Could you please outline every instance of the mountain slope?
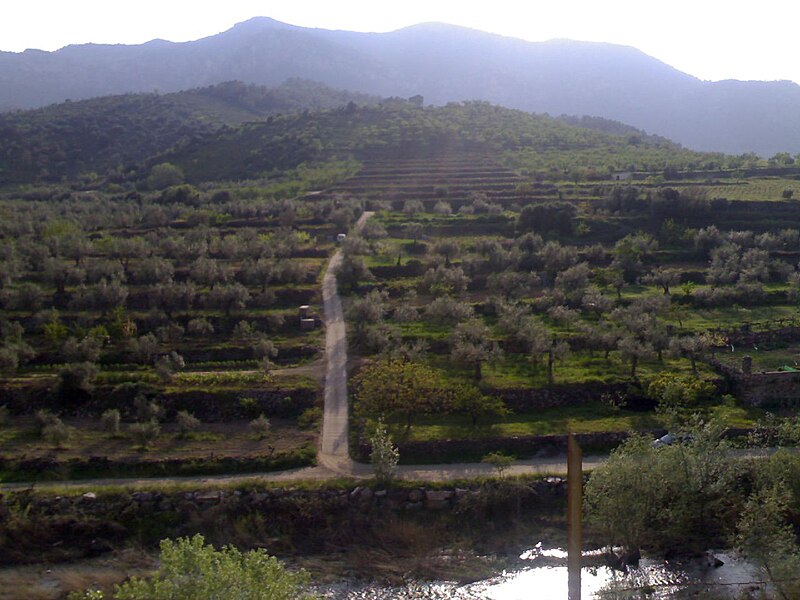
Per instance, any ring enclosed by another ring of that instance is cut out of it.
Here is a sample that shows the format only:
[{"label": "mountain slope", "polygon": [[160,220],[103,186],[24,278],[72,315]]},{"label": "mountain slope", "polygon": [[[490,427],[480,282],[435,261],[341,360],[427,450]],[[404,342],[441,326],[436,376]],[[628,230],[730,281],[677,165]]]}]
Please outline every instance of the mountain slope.
[{"label": "mountain slope", "polygon": [[444,156],[471,154],[486,155],[518,168],[528,168],[531,153],[540,161],[534,168],[542,173],[555,169],[556,177],[563,177],[564,166],[591,166],[598,170],[613,168],[662,168],[667,163],[682,167],[720,160],[719,156],[701,154],[684,149],[673,143],[641,136],[620,136],[567,124],[554,118],[501,107],[483,102],[452,103],[441,107],[420,107],[412,102],[390,100],[376,106],[350,106],[321,112],[279,115],[271,119],[222,130],[207,138],[190,140],[151,160],[150,164],[167,161],[180,166],[190,182],[228,179],[233,180],[266,176],[307,163],[354,158],[362,162],[438,158]]},{"label": "mountain slope", "polygon": [[282,112],[328,109],[354,102],[371,105],[379,100],[375,97],[336,90],[317,83],[294,79],[273,89],[233,82],[172,94],[131,94],[64,103],[32,111],[0,114],[0,184],[41,180],[56,180],[90,172],[127,171],[151,155],[162,153],[179,142],[194,139],[205,139],[223,126],[234,126]]},{"label": "mountain slope", "polygon": [[787,82],[702,82],[630,47],[563,40],[533,43],[443,24],[425,24],[380,34],[302,28],[258,17],[222,33],[192,42],[174,43],[157,40],[138,46],[73,45],[54,52],[0,53],[0,108],[40,106],[51,102],[110,94],[159,90],[169,92],[233,80],[272,86],[292,77],[311,79],[335,87],[382,96],[424,96],[428,103],[441,104],[451,101],[482,100],[528,111],[597,116],[621,121],[698,149],[738,153],[754,151],[767,156],[779,151],[800,152],[800,86]]}]

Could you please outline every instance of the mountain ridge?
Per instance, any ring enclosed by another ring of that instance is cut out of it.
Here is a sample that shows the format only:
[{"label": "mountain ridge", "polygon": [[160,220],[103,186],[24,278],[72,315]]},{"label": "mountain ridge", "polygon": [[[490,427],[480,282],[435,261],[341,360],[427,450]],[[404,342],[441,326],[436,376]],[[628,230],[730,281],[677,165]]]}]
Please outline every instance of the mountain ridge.
[{"label": "mountain ridge", "polygon": [[781,151],[800,152],[800,86],[785,80],[775,82],[703,81],[631,46],[559,39],[533,42],[439,22],[422,23],[382,34],[299,27],[262,16],[238,23],[224,32],[188,42],[152,41],[138,45],[72,45],[53,52],[0,53],[0,109],[36,107],[60,101],[126,93],[175,92],[233,80],[273,87],[292,77],[313,80],[329,86],[382,97],[422,95],[429,104],[479,100],[536,113],[596,116],[619,121],[668,138],[695,149],[739,153],[754,151],[765,156]]}]

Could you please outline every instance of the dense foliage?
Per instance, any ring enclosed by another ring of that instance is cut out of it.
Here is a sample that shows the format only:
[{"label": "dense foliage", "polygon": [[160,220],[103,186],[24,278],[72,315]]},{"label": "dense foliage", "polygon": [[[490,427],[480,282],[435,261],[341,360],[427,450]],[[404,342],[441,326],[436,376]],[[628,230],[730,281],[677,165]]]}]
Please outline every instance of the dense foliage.
[{"label": "dense foliage", "polygon": [[[135,577],[116,587],[112,597],[118,600],[192,600],[200,598],[212,600],[293,600],[312,597],[303,591],[309,580],[308,575],[304,571],[290,572],[276,558],[269,556],[263,548],[243,553],[231,545],[218,550],[205,543],[203,536],[198,534],[191,538],[180,538],[174,541],[167,539],[162,541],[158,568],[152,576],[144,578]],[[73,599],[99,600],[105,597],[101,592],[87,591],[84,595],[72,594]]]}]

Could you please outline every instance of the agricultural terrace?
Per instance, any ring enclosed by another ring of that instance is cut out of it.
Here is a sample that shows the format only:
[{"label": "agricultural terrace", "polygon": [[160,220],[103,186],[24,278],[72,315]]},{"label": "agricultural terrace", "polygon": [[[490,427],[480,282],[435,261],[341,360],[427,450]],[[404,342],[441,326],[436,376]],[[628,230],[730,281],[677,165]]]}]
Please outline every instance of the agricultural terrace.
[{"label": "agricultural terrace", "polygon": [[336,232],[346,229],[359,212],[355,205],[323,199],[297,203],[290,198],[351,173],[352,163],[332,163],[287,174],[283,179],[194,187],[180,183],[170,165],[155,166],[146,187],[126,193],[112,193],[114,188],[79,192],[61,188],[31,188],[0,201],[0,295],[2,342],[0,349],[2,432],[0,436],[0,472],[6,479],[192,473],[283,468],[313,463],[321,409],[319,356],[323,337],[319,285]]},{"label": "agricultural terrace", "polygon": [[[350,346],[362,357],[363,371],[352,384],[357,427],[384,416],[401,442],[666,428],[693,412],[722,418],[731,427],[750,427],[763,413],[727,394],[723,377],[708,364],[721,359],[738,366],[746,353],[765,366],[797,360],[790,347],[772,361],[767,350],[730,343],[731,336],[739,331],[788,325],[798,316],[800,239],[797,227],[800,205],[788,198],[760,197],[758,190],[775,190],[763,180],[745,179],[734,184],[753,190],[753,196],[739,199],[711,198],[708,191],[724,188],[680,179],[665,183],[596,181],[543,182],[522,176],[483,154],[452,155],[368,163],[362,172],[334,187],[329,193],[360,199],[379,211],[367,224],[361,237],[347,239],[340,283],[345,293]],[[369,385],[372,379],[387,377],[418,383],[416,398],[380,398]],[[407,360],[420,372],[405,372],[398,366]],[[782,189],[797,180],[781,180]]]}]

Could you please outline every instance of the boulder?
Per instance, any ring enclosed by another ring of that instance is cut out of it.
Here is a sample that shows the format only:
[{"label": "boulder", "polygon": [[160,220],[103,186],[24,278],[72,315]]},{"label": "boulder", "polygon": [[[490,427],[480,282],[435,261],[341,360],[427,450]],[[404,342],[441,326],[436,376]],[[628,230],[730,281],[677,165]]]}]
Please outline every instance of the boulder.
[{"label": "boulder", "polygon": [[423,500],[425,493],[422,489],[415,489],[409,492],[408,498],[409,502],[417,503]]}]

